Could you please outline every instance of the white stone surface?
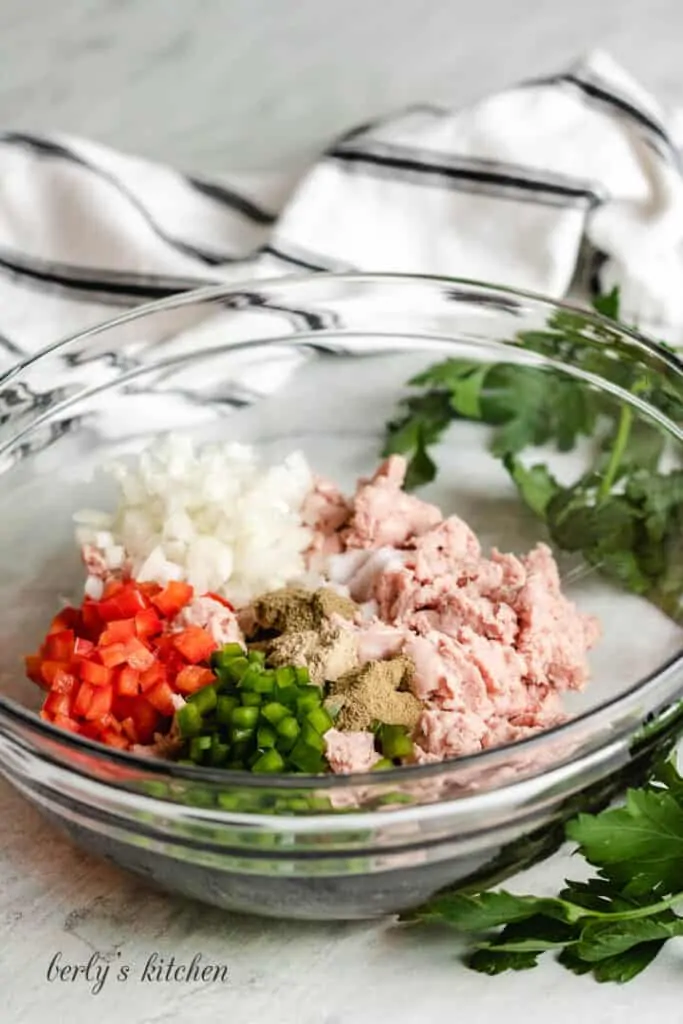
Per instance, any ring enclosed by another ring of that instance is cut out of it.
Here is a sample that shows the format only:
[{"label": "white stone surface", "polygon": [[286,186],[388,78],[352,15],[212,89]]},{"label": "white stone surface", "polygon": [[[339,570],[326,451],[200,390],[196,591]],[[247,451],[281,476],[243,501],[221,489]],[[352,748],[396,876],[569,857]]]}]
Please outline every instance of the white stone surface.
[{"label": "white stone surface", "polygon": [[[374,0],[1,0],[0,125],[17,129],[73,131],[194,170],[266,168],[296,163],[341,130],[369,117],[418,100],[461,103],[516,79],[554,70],[594,45],[605,47],[666,102],[683,98],[681,51],[683,8],[679,0],[577,0],[569,5],[552,0]],[[163,1024],[225,1021],[231,1024],[349,1024],[384,1021],[400,1024],[465,1019],[481,1024],[497,1021],[607,1024],[678,1018],[681,995],[681,947],[668,951],[646,975],[624,989],[575,978],[549,963],[533,973],[489,979],[467,972],[455,961],[456,945],[449,934],[415,934],[386,925],[303,925],[233,917],[157,892],[73,849],[3,782],[0,793],[0,1020],[9,1024],[39,1024],[44,1021]],[[152,951],[186,960],[195,952],[230,965],[230,981],[226,985],[118,984],[111,978],[97,996],[82,983],[47,982],[47,966],[57,950],[73,962],[116,950],[136,975]],[[558,856],[514,883],[516,888],[553,888],[576,866]]]},{"label": "white stone surface", "polygon": [[3,65],[0,83],[0,123],[30,129],[57,129],[84,134],[131,150],[200,170],[281,165],[317,148],[331,136],[365,119],[419,99],[459,104],[518,79],[552,71],[594,46],[604,47],[665,100],[677,100],[681,93],[680,37],[683,20],[680,0],[584,0],[566,3],[555,0],[257,0],[1,0],[0,17]]},{"label": "white stone surface", "polygon": [[[456,960],[458,947],[452,935],[439,931],[417,933],[391,923],[310,924],[272,921],[229,915],[179,898],[153,892],[130,877],[75,850],[41,822],[37,813],[4,785],[0,789],[2,889],[0,897],[0,1019],[8,1024],[185,1024],[359,1024],[433,1024],[460,1020],[479,1024],[577,1024],[634,1024],[658,1019],[678,1021],[681,981],[680,947],[667,949],[645,975],[624,987],[600,985],[548,963],[533,971],[490,978],[467,971]],[[206,960],[228,963],[228,983],[200,985],[143,982],[135,980],[154,951],[187,963],[199,951]],[[117,984],[113,970],[97,996],[82,980],[75,983],[46,982],[48,962],[60,950],[65,962],[85,963],[94,951],[131,965],[131,981]],[[516,891],[553,892],[564,877],[578,877],[582,868],[565,853],[513,880]]]}]

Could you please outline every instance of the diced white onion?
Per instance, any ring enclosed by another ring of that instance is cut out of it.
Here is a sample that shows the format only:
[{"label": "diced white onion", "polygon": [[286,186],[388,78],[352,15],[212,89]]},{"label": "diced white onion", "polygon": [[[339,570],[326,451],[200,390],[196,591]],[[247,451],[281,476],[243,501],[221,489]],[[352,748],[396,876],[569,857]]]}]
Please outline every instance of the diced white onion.
[{"label": "diced white onion", "polygon": [[74,515],[77,542],[97,546],[110,569],[119,569],[128,558],[135,578],[164,584],[174,579],[186,580],[200,593],[211,590],[240,605],[263,592],[302,577],[306,571],[303,554],[312,539],[312,532],[302,524],[300,509],[314,482],[303,454],[294,452],[278,465],[264,468],[253,448],[235,443],[208,446],[196,451],[189,437],[172,435],[144,451],[134,463],[116,463],[108,468],[120,487],[119,506],[114,516],[95,510],[84,510]]},{"label": "diced white onion", "polygon": [[86,595],[94,600],[100,600],[102,597],[104,589],[104,581],[98,577],[91,575],[89,575],[86,580],[84,591]]}]

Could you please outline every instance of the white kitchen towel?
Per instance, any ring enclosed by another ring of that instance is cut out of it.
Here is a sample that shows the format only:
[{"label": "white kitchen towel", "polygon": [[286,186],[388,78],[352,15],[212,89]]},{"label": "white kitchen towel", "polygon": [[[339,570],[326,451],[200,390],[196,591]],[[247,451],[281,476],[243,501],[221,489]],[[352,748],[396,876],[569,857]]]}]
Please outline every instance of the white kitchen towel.
[{"label": "white kitchen towel", "polygon": [[337,140],[295,184],[285,176],[213,180],[194,177],[75,138],[8,131],[0,134],[0,341],[6,365],[59,338],[113,316],[123,308],[210,283],[315,270],[399,271],[456,276],[515,286],[557,297],[565,296],[585,255],[604,288],[620,284],[623,316],[672,340],[683,339],[683,180],[672,118],[607,56],[598,52],[570,72],[526,82],[463,109],[415,108],[358,129]]}]

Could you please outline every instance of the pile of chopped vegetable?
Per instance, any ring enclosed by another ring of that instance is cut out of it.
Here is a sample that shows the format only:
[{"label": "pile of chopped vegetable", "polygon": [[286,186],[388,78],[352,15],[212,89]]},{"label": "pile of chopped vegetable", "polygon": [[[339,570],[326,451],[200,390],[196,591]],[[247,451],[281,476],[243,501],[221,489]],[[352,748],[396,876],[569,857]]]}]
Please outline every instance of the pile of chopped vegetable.
[{"label": "pile of chopped vegetable", "polygon": [[[327,770],[325,737],[334,727],[333,717],[323,705],[325,689],[312,683],[306,666],[267,666],[265,652],[235,642],[219,646],[206,628],[195,625],[177,629],[180,614],[193,602],[194,589],[186,583],[173,581],[162,588],[159,584],[116,580],[107,583],[100,601],[86,595],[80,608],[66,607],[54,619],[38,654],[26,657],[27,676],[47,691],[40,717],[62,728],[120,749],[140,750],[149,747],[151,752],[175,757],[182,763],[265,773],[285,772],[322,773]],[[376,722],[378,753],[374,768],[381,769],[412,753],[412,744],[404,728]]]},{"label": "pile of chopped vegetable", "polygon": [[168,733],[176,710],[186,697],[215,680],[207,661],[218,646],[208,631],[196,625],[172,631],[168,628],[191,600],[195,591],[187,584],[175,581],[162,588],[159,584],[116,580],[108,582],[99,601],[86,596],[80,608],[66,607],[56,615],[38,654],[26,658],[27,676],[48,692],[40,716],[60,727],[122,749],[153,743],[154,737]]},{"label": "pile of chopped vegetable", "polygon": [[307,668],[288,667],[265,668],[263,653],[256,650],[246,653],[239,644],[226,645],[212,656],[212,666],[216,676],[215,682],[197,691],[177,713],[176,720],[179,734],[186,743],[186,755],[188,763],[249,770],[265,773],[296,771],[315,774],[326,771],[324,734],[334,725],[332,719],[322,706],[323,692],[320,686],[311,685]]},{"label": "pile of chopped vegetable", "polygon": [[312,474],[301,452],[292,452],[281,463],[266,467],[255,448],[233,442],[196,448],[189,436],[173,433],[145,449],[136,460],[111,463],[106,469],[119,485],[116,511],[83,509],[76,516],[78,543],[94,549],[85,590],[98,597],[103,570],[116,570],[125,565],[135,579],[164,583],[178,579],[192,584],[197,592],[213,591],[239,605],[267,590],[275,589],[304,571],[304,553],[312,534],[301,520],[300,507],[312,485]]},{"label": "pile of chopped vegetable", "polygon": [[462,520],[403,490],[406,460],[394,454],[346,496],[331,481],[310,475],[303,460],[293,455],[277,468],[261,469],[252,450],[227,445],[202,451],[196,461],[192,445],[173,438],[158,442],[120,473],[121,494],[118,513],[78,512],[76,534],[87,573],[82,604],[61,610],[37,654],[27,659],[27,675],[47,692],[40,714],[53,725],[117,748],[214,768],[277,772],[352,774],[460,756],[523,737],[563,721],[562,691],[583,688],[589,677],[587,652],[599,637],[599,624],[562,595],[558,570],[549,547],[541,544],[520,557],[493,550],[486,556],[473,530]]}]

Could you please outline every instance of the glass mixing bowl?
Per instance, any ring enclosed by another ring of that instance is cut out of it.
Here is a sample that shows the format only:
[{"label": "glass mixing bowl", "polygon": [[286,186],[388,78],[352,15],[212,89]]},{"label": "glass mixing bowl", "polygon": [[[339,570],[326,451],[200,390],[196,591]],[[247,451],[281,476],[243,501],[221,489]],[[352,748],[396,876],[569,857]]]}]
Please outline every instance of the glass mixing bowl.
[{"label": "glass mixing bowl", "polygon": [[[591,654],[592,683],[568,702],[571,721],[522,742],[451,761],[360,776],[262,776],[182,766],[119,752],[57,730],[37,716],[41,694],[23,675],[22,655],[35,649],[62,599],[80,600],[84,578],[72,535],[72,513],[85,506],[105,508],[114,496],[101,467],[109,458],[137,451],[157,432],[183,429],[199,440],[234,439],[255,444],[270,459],[300,448],[314,468],[348,486],[377,463],[385,429],[412,374],[449,355],[484,363],[534,363],[618,404],[634,422],[658,424],[675,462],[681,443],[682,364],[666,350],[600,317],[502,288],[455,280],[387,275],[316,275],[198,291],[148,306],[57,344],[0,379],[0,690],[0,772],[82,846],[159,884],[224,908],[276,916],[318,919],[366,918],[413,907],[444,885],[488,885],[554,849],[568,815],[603,805],[626,781],[640,779],[654,754],[673,742],[681,717],[678,703],[683,687],[680,624],[649,601],[609,581],[575,555],[559,554],[566,593],[584,610],[601,616],[604,637]],[[454,422],[437,452],[440,473],[423,495],[470,522],[486,547],[522,552],[546,537],[543,523],[525,507],[499,460],[488,451],[489,429],[475,422]],[[539,452],[560,476],[579,472],[588,464],[589,440],[567,453]],[[575,360],[583,345],[611,352],[602,374],[587,374]],[[549,351],[540,356],[532,339],[547,335],[549,323],[570,325],[573,347],[562,342],[562,327]],[[643,396],[642,379],[659,381],[668,400],[658,403]],[[679,537],[666,540],[669,566],[683,565]]]}]

